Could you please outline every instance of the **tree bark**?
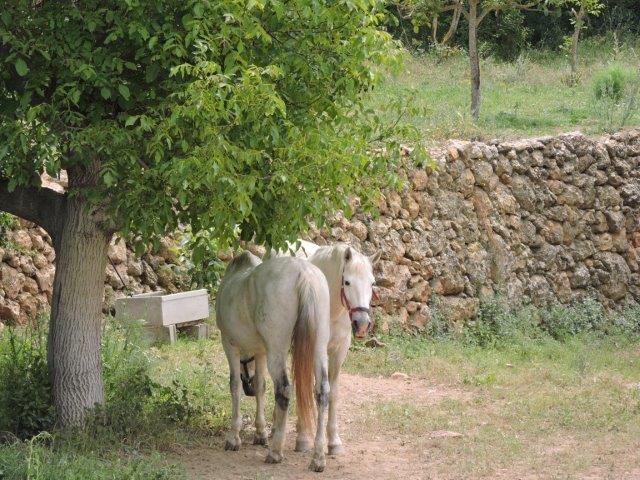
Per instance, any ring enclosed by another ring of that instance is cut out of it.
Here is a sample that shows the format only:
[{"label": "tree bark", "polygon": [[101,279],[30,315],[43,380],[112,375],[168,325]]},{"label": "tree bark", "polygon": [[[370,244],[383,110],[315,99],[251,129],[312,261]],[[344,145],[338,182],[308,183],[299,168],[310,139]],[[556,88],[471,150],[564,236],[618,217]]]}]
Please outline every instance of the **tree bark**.
[{"label": "tree bark", "polygon": [[[53,397],[59,423],[63,428],[81,426],[84,422],[88,409],[104,402],[104,397],[101,373],[100,338],[101,330],[101,312],[109,235],[95,218],[82,194],[67,198],[63,224],[57,243],[56,254],[56,270],[54,280],[48,347],[48,360],[53,386]],[[97,175],[97,169],[80,171],[69,170],[70,190],[77,186],[85,186],[93,181],[91,177]]]},{"label": "tree bark", "polygon": [[578,45],[580,34],[584,24],[585,13],[585,9],[582,4],[580,8],[576,14],[574,10],[575,18],[574,31],[572,36],[571,57],[571,71],[572,75],[576,75],[578,66]]},{"label": "tree bark", "polygon": [[458,3],[454,10],[452,21],[448,30],[442,40],[441,45],[447,45],[450,40],[455,34],[457,30],[459,22],[463,7],[461,3]]},{"label": "tree bark", "polygon": [[4,211],[12,214],[37,224],[46,230],[48,234],[52,237],[54,244],[62,226],[61,220],[65,208],[66,196],[46,188],[24,187],[18,187],[9,192],[9,181],[0,179],[0,211]]},{"label": "tree bark", "polygon": [[469,25],[469,49],[470,71],[471,93],[471,115],[474,122],[477,122],[479,118],[481,96],[480,87],[480,67],[477,43],[477,29],[478,25],[477,16],[477,8],[478,4],[477,0],[470,0],[468,21]]}]

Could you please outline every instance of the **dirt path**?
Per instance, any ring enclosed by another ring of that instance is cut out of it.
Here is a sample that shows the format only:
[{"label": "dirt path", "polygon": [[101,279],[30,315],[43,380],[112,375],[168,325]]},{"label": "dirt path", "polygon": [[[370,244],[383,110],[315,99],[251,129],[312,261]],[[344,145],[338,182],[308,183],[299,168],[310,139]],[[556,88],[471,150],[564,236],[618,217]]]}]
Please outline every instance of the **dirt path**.
[{"label": "dirt path", "polygon": [[[224,452],[222,438],[210,448],[191,450],[178,458],[186,467],[189,477],[194,480],[209,479],[313,479],[317,480],[346,479],[400,478],[406,480],[429,478],[428,463],[420,459],[421,455],[415,444],[415,440],[395,432],[386,432],[367,420],[366,410],[382,403],[409,403],[427,408],[447,399],[465,399],[469,397],[468,393],[460,390],[435,387],[422,380],[402,377],[398,378],[371,378],[343,373],[341,377],[341,406],[339,415],[341,436],[346,449],[345,454],[327,457],[327,468],[323,474],[315,474],[307,470],[312,453],[294,453],[295,433],[294,425],[290,418],[284,461],[281,465],[265,465],[266,448],[251,445],[253,430],[251,426],[243,429],[242,437],[244,444],[239,452]],[[425,433],[426,437],[456,437],[453,432],[434,431]]]}]

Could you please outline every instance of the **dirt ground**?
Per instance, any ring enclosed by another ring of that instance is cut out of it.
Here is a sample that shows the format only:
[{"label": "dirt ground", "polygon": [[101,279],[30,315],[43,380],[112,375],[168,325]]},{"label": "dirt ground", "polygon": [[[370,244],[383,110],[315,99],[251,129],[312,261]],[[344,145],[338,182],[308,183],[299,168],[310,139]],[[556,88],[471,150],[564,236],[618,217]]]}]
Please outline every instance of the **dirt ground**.
[{"label": "dirt ground", "polygon": [[[398,374],[387,377],[368,377],[350,374],[341,374],[340,430],[346,453],[336,456],[328,456],[326,471],[320,474],[307,471],[312,453],[294,453],[295,434],[294,419],[290,415],[284,462],[278,465],[265,465],[266,448],[252,445],[253,426],[247,422],[242,431],[243,447],[237,452],[223,451],[223,437],[213,439],[210,446],[187,450],[176,459],[185,466],[189,478],[194,480],[223,479],[263,480],[272,479],[390,479],[415,480],[440,479],[527,480],[550,479],[617,479],[640,480],[640,463],[635,460],[633,452],[640,446],[636,441],[620,446],[615,431],[600,439],[574,438],[566,432],[537,438],[531,448],[511,460],[505,460],[499,467],[490,442],[482,447],[488,449],[485,454],[468,459],[469,443],[474,444],[473,433],[448,430],[431,430],[423,419],[409,416],[409,425],[400,426],[396,420],[399,411],[434,412],[453,402],[471,407],[480,400],[473,389],[460,389]],[[582,467],[570,466],[571,461],[584,459]],[[379,423],[381,417],[388,424],[397,427],[390,430]],[[481,467],[487,463],[492,465],[489,469]],[[478,410],[475,415],[485,415]],[[487,423],[481,418],[477,418],[483,424]]]},{"label": "dirt ground", "polygon": [[368,422],[361,421],[367,408],[381,402],[407,401],[426,408],[447,399],[469,399],[468,392],[429,385],[425,381],[401,376],[397,378],[371,378],[357,375],[341,374],[341,407],[339,413],[341,437],[345,447],[345,453],[337,456],[328,456],[326,471],[320,475],[306,470],[312,454],[294,452],[295,432],[293,420],[290,415],[284,462],[278,465],[268,465],[264,463],[267,448],[251,445],[253,428],[247,425],[242,431],[243,445],[238,453],[223,451],[223,438],[218,439],[220,444],[187,452],[178,459],[186,466],[189,477],[195,480],[208,479],[327,479],[388,479],[400,478],[406,480],[433,478],[428,466],[421,458],[421,449],[428,444],[428,439],[446,439],[455,443],[460,437],[459,432],[441,431],[426,432],[420,439],[400,436],[395,432],[386,433]]}]

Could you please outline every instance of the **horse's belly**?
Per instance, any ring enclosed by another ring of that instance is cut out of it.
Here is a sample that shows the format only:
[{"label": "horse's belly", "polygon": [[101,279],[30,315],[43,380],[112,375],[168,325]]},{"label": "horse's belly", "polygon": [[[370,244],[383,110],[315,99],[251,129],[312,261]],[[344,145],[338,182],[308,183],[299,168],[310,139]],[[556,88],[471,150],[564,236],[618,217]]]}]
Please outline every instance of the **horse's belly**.
[{"label": "horse's belly", "polygon": [[231,331],[221,331],[227,341],[233,346],[239,350],[242,356],[252,356],[256,354],[263,353],[265,349],[264,343],[257,331],[249,329],[236,328]]}]

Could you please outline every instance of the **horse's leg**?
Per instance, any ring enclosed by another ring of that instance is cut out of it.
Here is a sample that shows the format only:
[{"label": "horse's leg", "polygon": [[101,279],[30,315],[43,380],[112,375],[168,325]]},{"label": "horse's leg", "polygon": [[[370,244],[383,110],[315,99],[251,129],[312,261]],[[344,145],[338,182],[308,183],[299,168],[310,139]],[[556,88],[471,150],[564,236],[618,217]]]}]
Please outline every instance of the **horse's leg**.
[{"label": "horse's leg", "polygon": [[329,352],[329,380],[330,386],[327,429],[328,443],[328,453],[331,455],[341,454],[344,450],[338,431],[337,419],[339,382],[339,375],[341,367],[348,352],[350,342],[347,340],[334,350]]},{"label": "horse's leg", "polygon": [[286,362],[286,351],[275,354],[269,352],[267,355],[267,366],[274,383],[275,403],[274,412],[273,437],[270,443],[269,453],[266,458],[266,463],[280,463],[283,458],[283,448],[286,432],[286,425],[289,402],[291,394],[291,387],[287,373]]},{"label": "horse's leg", "polygon": [[240,412],[241,385],[240,370],[240,357],[235,348],[223,341],[223,347],[228,360],[230,373],[230,390],[232,398],[232,410],[231,427],[226,437],[225,450],[231,450],[235,451],[239,450],[241,443],[239,434],[242,424]]},{"label": "horse's leg", "polygon": [[325,428],[324,421],[329,400],[330,388],[327,370],[328,370],[328,365],[326,342],[322,345],[318,345],[315,354],[315,395],[317,411],[316,436],[315,437],[313,458],[309,468],[316,472],[322,472],[326,465],[326,461],[324,449],[325,441]]},{"label": "horse's leg", "polygon": [[266,355],[256,355],[255,360],[254,385],[255,389],[256,407],[255,427],[256,429],[253,445],[267,445],[267,434],[265,430],[266,424],[264,409],[265,401],[265,373]]}]

